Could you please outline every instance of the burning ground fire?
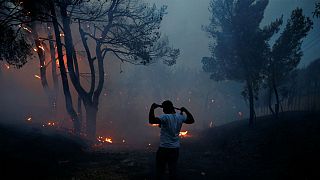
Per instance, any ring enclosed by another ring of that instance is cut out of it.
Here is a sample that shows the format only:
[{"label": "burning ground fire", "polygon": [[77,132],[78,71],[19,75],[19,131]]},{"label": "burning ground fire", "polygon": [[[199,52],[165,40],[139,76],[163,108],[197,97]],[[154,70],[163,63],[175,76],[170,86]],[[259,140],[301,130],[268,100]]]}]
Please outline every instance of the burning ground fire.
[{"label": "burning ground fire", "polygon": [[190,137],[190,134],[189,136],[188,131],[181,131],[179,134],[179,136],[183,138],[188,137]]},{"label": "burning ground fire", "polygon": [[[181,131],[179,132],[179,136],[182,138],[191,137],[190,133],[189,135],[187,129],[186,131]],[[160,127],[159,124],[149,124],[150,126],[155,127]]]},{"label": "burning ground fire", "polygon": [[112,139],[108,137],[98,136],[97,140],[102,143],[111,143],[112,144],[113,143]]}]

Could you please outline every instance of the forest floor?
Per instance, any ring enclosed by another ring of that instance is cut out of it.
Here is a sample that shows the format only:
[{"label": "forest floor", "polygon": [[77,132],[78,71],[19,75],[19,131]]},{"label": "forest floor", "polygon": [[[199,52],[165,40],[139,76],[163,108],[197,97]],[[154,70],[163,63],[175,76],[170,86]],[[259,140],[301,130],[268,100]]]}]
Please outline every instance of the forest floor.
[{"label": "forest floor", "polygon": [[[320,179],[320,113],[292,112],[285,112],[277,120],[271,116],[257,118],[254,126],[249,128],[247,120],[236,121],[222,126],[216,127],[200,132],[192,137],[182,139],[179,161],[179,179],[260,179]],[[1,125],[0,130],[0,159],[1,163],[0,172],[0,179],[13,179],[13,177],[20,177],[38,179],[85,179],[91,180],[100,179],[112,179],[116,180],[127,179],[154,179],[156,147],[148,147],[131,149],[111,146],[88,151],[86,145],[78,138],[61,134],[54,134],[38,132],[34,128],[28,131]]]}]

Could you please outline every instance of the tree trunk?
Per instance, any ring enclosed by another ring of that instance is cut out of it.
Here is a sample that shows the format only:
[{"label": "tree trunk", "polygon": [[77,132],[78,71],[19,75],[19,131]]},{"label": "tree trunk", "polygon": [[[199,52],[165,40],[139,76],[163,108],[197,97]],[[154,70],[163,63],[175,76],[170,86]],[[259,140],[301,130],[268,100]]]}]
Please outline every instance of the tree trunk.
[{"label": "tree trunk", "polygon": [[52,107],[54,118],[58,117],[57,116],[57,104],[59,87],[57,71],[56,63],[55,50],[53,39],[53,36],[51,32],[51,30],[48,26],[48,35],[50,51],[51,60],[52,74],[53,85],[52,102]]},{"label": "tree trunk", "polygon": [[269,93],[268,102],[268,106],[270,111],[274,116],[275,113],[272,107],[272,91],[270,87],[269,89]]},{"label": "tree trunk", "polygon": [[37,32],[37,28],[35,23],[33,23],[31,24],[32,28],[32,33],[34,41],[36,47],[35,49],[37,53],[39,58],[40,70],[40,78],[42,86],[49,100],[49,102],[51,101],[49,85],[48,84],[46,76],[46,70],[45,57],[45,53],[43,49],[43,46],[40,40]]},{"label": "tree trunk", "polygon": [[249,121],[249,125],[252,126],[254,122],[255,113],[254,110],[254,97],[252,83],[250,80],[247,80],[247,84],[249,99],[250,114]]},{"label": "tree trunk", "polygon": [[2,66],[0,66],[0,79],[1,79],[3,74],[2,73]]},{"label": "tree trunk", "polygon": [[98,108],[92,105],[87,105],[85,106],[86,114],[86,121],[87,129],[86,127],[87,132],[86,133],[89,139],[92,140],[96,139],[96,120],[97,116]]},{"label": "tree trunk", "polygon": [[72,99],[69,87],[67,75],[66,70],[64,63],[63,57],[62,44],[60,37],[60,33],[59,26],[57,21],[55,9],[54,4],[52,1],[51,6],[52,21],[53,23],[56,40],[57,49],[59,62],[60,68],[61,77],[63,88],[64,93],[65,97],[66,107],[68,113],[72,119],[74,126],[74,130],[75,134],[80,134],[80,125],[78,117],[76,112],[73,107]]},{"label": "tree trunk", "polygon": [[275,81],[274,76],[272,80],[272,85],[275,95],[276,98],[275,111],[276,118],[278,118],[280,106],[279,96]]}]

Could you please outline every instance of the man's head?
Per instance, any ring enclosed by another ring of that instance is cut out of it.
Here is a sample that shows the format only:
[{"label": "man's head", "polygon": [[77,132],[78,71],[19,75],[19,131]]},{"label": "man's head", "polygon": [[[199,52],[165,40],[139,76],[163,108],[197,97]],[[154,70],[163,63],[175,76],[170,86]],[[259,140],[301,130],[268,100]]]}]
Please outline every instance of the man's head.
[{"label": "man's head", "polygon": [[174,107],[172,102],[168,100],[164,101],[162,104],[163,112],[166,114],[171,114],[175,113]]}]

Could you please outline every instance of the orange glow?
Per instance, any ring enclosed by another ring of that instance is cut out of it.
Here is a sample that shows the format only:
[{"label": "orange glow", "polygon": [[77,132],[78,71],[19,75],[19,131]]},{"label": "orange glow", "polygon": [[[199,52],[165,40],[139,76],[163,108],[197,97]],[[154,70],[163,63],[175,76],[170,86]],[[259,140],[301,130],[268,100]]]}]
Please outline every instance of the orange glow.
[{"label": "orange glow", "polygon": [[38,75],[33,75],[37,78],[40,79],[42,78]]},{"label": "orange glow", "polygon": [[64,37],[65,35],[62,33],[60,33],[60,37]]},{"label": "orange glow", "polygon": [[158,127],[160,125],[158,124],[148,124],[153,127]]},{"label": "orange glow", "polygon": [[111,143],[112,143],[112,139],[110,138],[105,138],[105,141]]},{"label": "orange glow", "polygon": [[112,139],[108,137],[98,136],[97,140],[102,143],[113,143]]},{"label": "orange glow", "polygon": [[188,131],[181,131],[179,134],[180,137],[190,137],[190,134],[189,136]]},{"label": "orange glow", "polygon": [[26,121],[30,121],[29,122],[33,119],[30,117],[26,119],[28,120]]}]

